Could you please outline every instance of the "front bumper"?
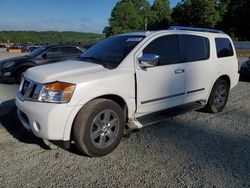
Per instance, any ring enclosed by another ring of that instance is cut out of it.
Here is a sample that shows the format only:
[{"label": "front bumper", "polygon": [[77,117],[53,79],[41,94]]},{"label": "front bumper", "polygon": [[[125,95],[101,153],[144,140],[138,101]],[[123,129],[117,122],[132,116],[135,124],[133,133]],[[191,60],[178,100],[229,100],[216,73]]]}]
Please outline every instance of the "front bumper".
[{"label": "front bumper", "polygon": [[0,70],[0,81],[3,82],[14,82],[15,80],[15,78],[11,76],[11,73],[10,72],[4,73]]},{"label": "front bumper", "polygon": [[67,123],[67,121],[74,107],[66,104],[59,104],[43,103],[27,101],[23,101],[16,97],[17,114],[21,122],[24,126],[24,127],[30,131],[35,135],[38,137],[49,140],[65,140],[65,130]]}]

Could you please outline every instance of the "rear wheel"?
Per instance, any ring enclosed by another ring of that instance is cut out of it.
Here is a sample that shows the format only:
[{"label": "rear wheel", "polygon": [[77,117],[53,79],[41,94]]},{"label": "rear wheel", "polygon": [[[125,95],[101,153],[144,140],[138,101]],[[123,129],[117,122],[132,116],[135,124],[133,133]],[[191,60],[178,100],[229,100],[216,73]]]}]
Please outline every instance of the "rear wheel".
[{"label": "rear wheel", "polygon": [[76,145],[80,151],[90,156],[97,157],[106,155],[112,152],[119,144],[124,132],[124,128],[125,122],[123,112],[120,106],[114,102],[110,100],[104,99],[97,99],[88,103],[85,107],[81,109],[76,118],[74,123],[73,130],[73,134]]},{"label": "rear wheel", "polygon": [[205,108],[205,110],[211,113],[216,113],[221,112],[224,108],[227,102],[229,94],[229,85],[226,80],[222,79],[219,79],[214,85],[211,92],[208,102]]}]

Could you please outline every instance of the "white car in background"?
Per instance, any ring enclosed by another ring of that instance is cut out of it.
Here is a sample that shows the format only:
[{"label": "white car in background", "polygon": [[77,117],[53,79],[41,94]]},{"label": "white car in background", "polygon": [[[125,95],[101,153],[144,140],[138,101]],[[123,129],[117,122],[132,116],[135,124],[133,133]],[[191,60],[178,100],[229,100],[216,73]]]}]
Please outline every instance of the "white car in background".
[{"label": "white car in background", "polygon": [[103,156],[113,151],[119,143],[124,133],[125,128],[134,129],[158,122],[173,114],[178,114],[188,110],[194,110],[204,108],[207,112],[216,113],[223,111],[228,99],[229,90],[236,86],[239,78],[238,69],[238,62],[232,41],[229,36],[217,30],[183,27],[172,27],[168,30],[152,32],[129,33],[110,37],[95,45],[84,53],[78,61],[69,61],[36,67],[32,68],[25,72],[16,99],[18,117],[24,126],[38,137],[50,140],[61,140],[67,144],[73,140],[80,151],[90,156]]}]

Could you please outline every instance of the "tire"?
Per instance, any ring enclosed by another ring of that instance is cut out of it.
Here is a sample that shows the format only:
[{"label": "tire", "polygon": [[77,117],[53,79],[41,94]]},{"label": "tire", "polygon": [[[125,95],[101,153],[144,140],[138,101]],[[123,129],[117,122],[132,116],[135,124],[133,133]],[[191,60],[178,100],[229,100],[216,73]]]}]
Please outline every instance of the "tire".
[{"label": "tire", "polygon": [[97,99],[92,101],[87,104],[80,110],[75,119],[73,126],[73,136],[75,143],[77,147],[81,152],[86,154],[92,157],[98,157],[106,155],[110,153],[117,147],[121,140],[123,136],[125,124],[125,121],[122,109],[119,105],[111,100],[103,99]]},{"label": "tire", "polygon": [[21,82],[22,74],[29,68],[21,68],[17,70],[15,74],[15,79],[16,83],[20,83]]},{"label": "tire", "polygon": [[218,113],[222,111],[225,107],[228,99],[229,93],[229,85],[227,81],[223,79],[218,79],[220,80],[217,80],[213,87],[211,92],[209,98],[208,102],[204,110],[210,113]]}]

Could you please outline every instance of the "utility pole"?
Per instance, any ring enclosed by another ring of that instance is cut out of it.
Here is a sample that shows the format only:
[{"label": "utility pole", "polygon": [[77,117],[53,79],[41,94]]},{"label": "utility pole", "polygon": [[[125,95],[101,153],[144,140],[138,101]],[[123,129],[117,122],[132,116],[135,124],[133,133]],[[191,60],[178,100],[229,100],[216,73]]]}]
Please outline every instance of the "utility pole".
[{"label": "utility pole", "polygon": [[146,32],[147,30],[148,24],[148,20],[146,16],[145,21],[145,23],[144,28]]}]

